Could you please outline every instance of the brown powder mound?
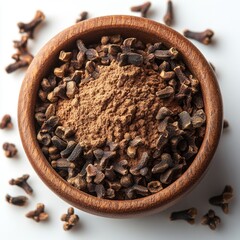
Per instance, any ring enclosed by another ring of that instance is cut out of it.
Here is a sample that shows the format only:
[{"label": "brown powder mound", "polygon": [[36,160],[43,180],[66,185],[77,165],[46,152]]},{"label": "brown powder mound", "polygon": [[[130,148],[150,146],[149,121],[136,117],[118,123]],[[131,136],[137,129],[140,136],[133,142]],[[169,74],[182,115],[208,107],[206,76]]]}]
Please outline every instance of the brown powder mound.
[{"label": "brown powder mound", "polygon": [[181,112],[182,110],[174,100],[166,100],[156,97],[156,92],[167,86],[156,71],[130,65],[122,67],[117,63],[113,61],[110,66],[98,66],[99,70],[99,78],[80,84],[78,93],[73,100],[59,100],[57,103],[57,111],[56,115],[60,117],[60,123],[65,127],[70,127],[76,129],[76,138],[82,146],[88,149],[100,146],[106,140],[113,141],[117,143],[124,139],[124,134],[129,133],[132,139],[137,136],[141,137],[146,148],[151,149],[156,147],[156,141],[159,136],[158,129],[158,122],[155,118],[158,111],[161,106],[165,106],[172,110],[176,114]]}]

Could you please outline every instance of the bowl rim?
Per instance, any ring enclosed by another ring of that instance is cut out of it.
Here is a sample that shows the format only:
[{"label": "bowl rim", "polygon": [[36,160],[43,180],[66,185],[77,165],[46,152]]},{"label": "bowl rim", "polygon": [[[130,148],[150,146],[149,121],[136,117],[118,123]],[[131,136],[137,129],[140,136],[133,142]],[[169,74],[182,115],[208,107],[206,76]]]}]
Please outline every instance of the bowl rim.
[{"label": "bowl rim", "polygon": [[[170,206],[191,189],[200,179],[205,172],[216,150],[220,137],[222,129],[223,113],[223,109],[220,90],[215,75],[212,70],[207,61],[199,50],[188,40],[179,33],[172,29],[162,24],[149,19],[125,15],[112,15],[89,19],[74,25],[62,31],[49,41],[39,52],[35,57],[28,69],[22,84],[19,96],[18,107],[18,124],[21,140],[26,154],[31,164],[44,183],[53,191],[67,202],[76,207],[87,212],[102,216],[113,217],[124,217],[155,213]],[[81,35],[86,35],[95,31],[106,31],[110,28],[125,28],[129,30],[133,29],[154,35],[158,38],[163,40],[166,45],[170,44],[179,50],[189,68],[199,80],[201,85],[207,119],[206,130],[204,139],[198,153],[192,163],[180,178],[161,191],[146,197],[130,200],[114,200],[100,199],[84,192],[78,190],[61,178],[48,162],[44,156],[36,139],[34,120],[34,110],[36,97],[34,93],[39,86],[39,81],[36,87],[36,81],[39,77],[39,70],[44,68],[49,57],[49,49],[52,53],[56,53],[68,41],[73,41],[76,37],[81,38]]]}]

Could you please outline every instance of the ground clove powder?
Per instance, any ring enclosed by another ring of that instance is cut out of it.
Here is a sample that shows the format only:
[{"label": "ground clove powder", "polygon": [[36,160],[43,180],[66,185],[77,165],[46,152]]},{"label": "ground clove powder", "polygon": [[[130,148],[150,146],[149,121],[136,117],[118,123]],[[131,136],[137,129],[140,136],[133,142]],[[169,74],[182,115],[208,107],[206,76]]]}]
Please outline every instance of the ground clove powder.
[{"label": "ground clove powder", "polygon": [[132,139],[138,136],[141,137],[145,149],[152,149],[156,148],[156,141],[158,137],[158,127],[159,123],[156,120],[156,115],[159,109],[163,106],[167,107],[176,114],[180,113],[182,109],[178,104],[176,100],[169,101],[169,99],[160,99],[156,97],[156,93],[164,87],[163,79],[153,70],[131,65],[121,67],[115,60],[108,66],[99,66],[99,77],[95,80],[84,83],[80,83],[79,92],[75,94],[74,99],[63,99],[58,101],[56,114],[59,118],[61,124],[65,127],[72,127],[76,132],[76,139],[81,145],[88,149],[102,146],[107,140],[119,143],[124,139],[124,135],[128,135]]}]

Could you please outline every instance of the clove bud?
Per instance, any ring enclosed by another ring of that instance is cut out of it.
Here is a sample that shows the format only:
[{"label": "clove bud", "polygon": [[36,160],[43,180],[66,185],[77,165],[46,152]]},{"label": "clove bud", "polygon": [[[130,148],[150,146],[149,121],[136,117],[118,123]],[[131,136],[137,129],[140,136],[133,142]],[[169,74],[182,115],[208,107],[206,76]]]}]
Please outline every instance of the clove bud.
[{"label": "clove bud", "polygon": [[228,214],[229,210],[228,206],[233,197],[233,190],[231,186],[227,185],[224,189],[221,195],[215,196],[210,198],[209,200],[210,204],[217,206],[220,206],[225,214]]},{"label": "clove bud", "polygon": [[7,193],[6,198],[5,196],[7,202],[14,205],[18,206],[22,206],[26,205],[28,198],[24,196],[21,196],[13,197],[8,194]]},{"label": "clove bud", "polygon": [[0,123],[0,129],[3,129],[8,128],[9,129],[13,127],[13,125],[11,121],[11,116],[7,114],[5,115],[4,115]]},{"label": "clove bud", "polygon": [[224,120],[223,125],[223,129],[225,129],[229,127],[229,122],[226,120]]},{"label": "clove bud", "polygon": [[68,208],[67,214],[63,214],[61,218],[62,219],[60,220],[65,222],[63,226],[64,231],[72,229],[77,223],[78,223],[79,219],[78,215],[74,214],[74,210],[71,206],[70,208]]},{"label": "clove bud", "polygon": [[210,209],[207,214],[206,214],[202,217],[201,224],[204,225],[208,225],[211,230],[215,230],[218,224],[219,225],[221,221],[221,219],[217,216],[216,216],[214,211]]},{"label": "clove bud", "polygon": [[167,4],[167,10],[165,15],[163,19],[165,24],[169,26],[172,25],[173,19],[173,5],[171,0],[169,0]]},{"label": "clove bud", "polygon": [[199,41],[199,42],[204,44],[207,45],[211,43],[213,35],[214,35],[214,32],[212,30],[208,29],[202,32],[194,32],[189,30],[185,30],[183,33],[185,37],[193,39]]},{"label": "clove bud", "polygon": [[76,21],[76,23],[80,22],[87,19],[88,17],[88,12],[84,11],[80,13],[79,16],[79,17]]},{"label": "clove bud", "polygon": [[197,214],[197,209],[195,208],[191,208],[181,211],[171,213],[170,219],[171,221],[178,220],[184,220],[191,224],[194,224],[195,222],[195,218]]},{"label": "clove bud", "polygon": [[28,23],[24,23],[20,22],[18,24],[20,34],[21,33],[27,33],[29,38],[33,39],[34,38],[33,36],[35,28],[45,19],[45,16],[43,12],[38,10],[35,15],[33,20]]},{"label": "clove bud", "polygon": [[3,144],[3,149],[5,152],[5,156],[9,158],[10,158],[14,157],[17,153],[18,152],[16,146],[14,144],[10,143],[7,143],[7,142]]},{"label": "clove bud", "polygon": [[44,213],[44,208],[45,208],[44,204],[40,203],[38,203],[36,209],[27,213],[26,216],[27,218],[31,218],[37,222],[44,221],[48,219],[48,215],[45,211]]},{"label": "clove bud", "polygon": [[33,55],[30,53],[29,52],[27,48],[28,36],[24,35],[21,39],[20,41],[14,41],[14,48],[18,49],[17,50],[17,53],[13,54],[12,57],[15,61],[14,63],[8,65],[5,70],[6,70],[7,73],[11,73],[20,68],[26,67],[27,66],[31,63],[33,59]]},{"label": "clove bud", "polygon": [[141,17],[146,17],[148,11],[151,5],[151,2],[147,2],[141,5],[131,7],[131,11],[134,12],[141,12]]},{"label": "clove bud", "polygon": [[32,194],[33,190],[29,184],[28,185],[27,181],[29,177],[29,176],[30,175],[27,174],[23,175],[23,176],[16,179],[11,179],[9,182],[10,185],[16,185],[20,187],[28,194]]}]

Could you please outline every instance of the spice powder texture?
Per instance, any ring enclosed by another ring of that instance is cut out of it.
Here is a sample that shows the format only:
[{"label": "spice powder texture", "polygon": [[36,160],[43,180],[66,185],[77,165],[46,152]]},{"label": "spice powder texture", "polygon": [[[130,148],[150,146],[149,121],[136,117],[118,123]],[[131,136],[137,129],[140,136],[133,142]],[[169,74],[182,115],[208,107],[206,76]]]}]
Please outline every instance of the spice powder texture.
[{"label": "spice powder texture", "polygon": [[147,150],[156,148],[156,143],[159,136],[158,129],[159,124],[156,120],[156,114],[161,106],[167,107],[175,114],[181,113],[182,109],[174,98],[160,99],[156,96],[156,92],[165,87],[165,83],[161,78],[158,73],[151,69],[129,65],[121,67],[115,60],[108,66],[98,66],[99,70],[99,78],[86,82],[82,82],[74,99],[62,99],[57,102],[57,110],[56,114],[59,118],[61,124],[65,127],[72,127],[76,132],[76,140],[87,149],[89,149],[102,146],[106,141],[112,141],[116,143],[120,143],[127,137],[133,139],[137,136],[141,137],[143,144],[142,150]]}]

